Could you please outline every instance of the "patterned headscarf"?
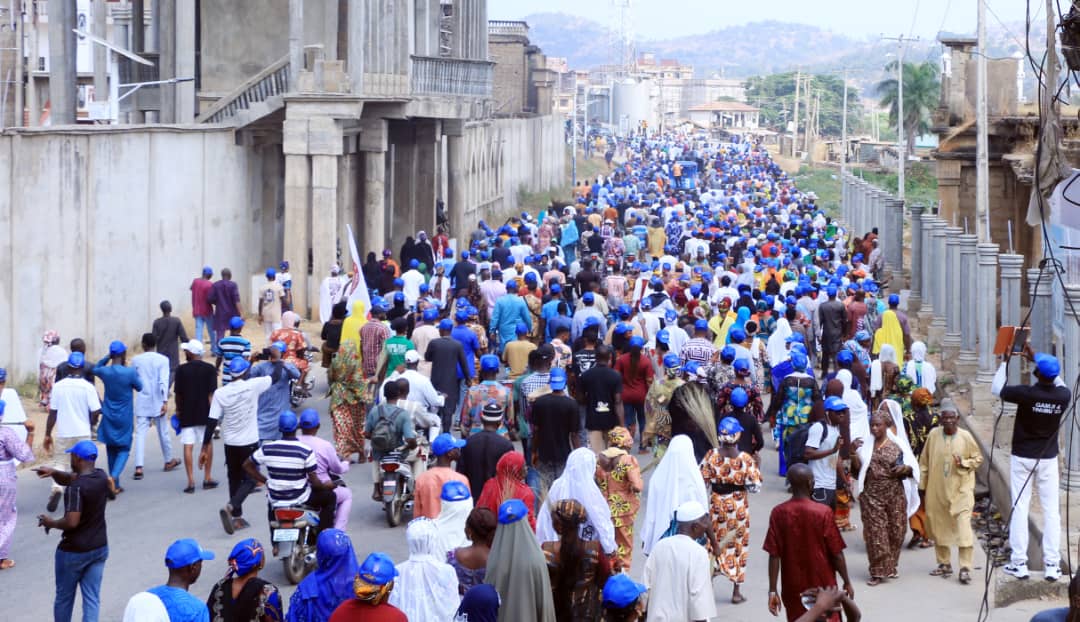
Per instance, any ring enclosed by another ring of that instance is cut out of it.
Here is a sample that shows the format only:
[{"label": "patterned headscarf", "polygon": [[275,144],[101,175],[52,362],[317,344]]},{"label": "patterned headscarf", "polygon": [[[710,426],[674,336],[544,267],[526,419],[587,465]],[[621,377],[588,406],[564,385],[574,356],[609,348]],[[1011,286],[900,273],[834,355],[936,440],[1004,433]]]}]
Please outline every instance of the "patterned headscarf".
[{"label": "patterned headscarf", "polygon": [[928,389],[920,387],[911,393],[911,400],[914,405],[918,407],[928,407],[933,401],[933,396]]},{"label": "patterned headscarf", "polygon": [[910,395],[915,385],[915,383],[913,379],[906,375],[900,375],[896,382],[897,392],[901,395]]},{"label": "patterned headscarf", "polygon": [[232,572],[237,576],[245,576],[253,570],[261,566],[265,556],[264,549],[260,542],[252,537],[241,541],[235,545],[230,554],[228,560],[228,564]]},{"label": "patterned headscarf", "polygon": [[609,431],[608,436],[608,442],[609,446],[617,447],[623,449],[630,449],[633,445],[633,438],[627,428],[621,426],[617,426]]},{"label": "patterned headscarf", "polygon": [[580,524],[586,521],[588,517],[585,507],[579,502],[573,499],[563,499],[556,502],[552,510],[553,516],[556,517],[565,524],[571,524],[575,525]]},{"label": "patterned headscarf", "polygon": [[393,589],[394,581],[392,580],[383,585],[376,585],[365,581],[358,573],[354,580],[353,587],[354,593],[357,599],[369,603],[374,606],[380,604],[386,600]]}]

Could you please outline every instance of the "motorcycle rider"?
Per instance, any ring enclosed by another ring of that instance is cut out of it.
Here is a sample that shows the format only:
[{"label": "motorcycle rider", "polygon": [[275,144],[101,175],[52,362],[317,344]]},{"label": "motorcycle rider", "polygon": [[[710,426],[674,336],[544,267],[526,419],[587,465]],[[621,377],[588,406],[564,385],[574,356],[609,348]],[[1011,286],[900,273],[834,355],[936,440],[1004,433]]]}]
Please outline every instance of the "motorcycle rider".
[{"label": "motorcycle rider", "polygon": [[[349,462],[339,458],[332,443],[318,436],[321,421],[318,413],[315,409],[309,408],[301,412],[299,422],[300,428],[303,432],[299,440],[313,450],[317,462],[316,472],[322,482],[331,482],[342,477],[349,469]],[[333,527],[342,530],[346,529],[352,502],[352,490],[345,486],[339,486],[333,489],[336,500],[335,518]]]},{"label": "motorcycle rider", "polygon": [[[305,505],[318,510],[320,529],[333,526],[337,501],[333,491],[338,485],[344,485],[343,481],[325,483],[318,478],[316,456],[312,449],[298,440],[296,434],[300,422],[294,412],[286,411],[279,416],[280,440],[265,442],[244,462],[243,468],[248,477],[266,487],[269,518],[273,521],[273,509]],[[266,466],[268,475],[264,476],[259,470],[259,466]],[[277,546],[275,542],[272,554],[277,555]]]},{"label": "motorcycle rider", "polygon": [[[386,454],[405,444],[410,452],[417,447],[417,435],[414,428],[412,418],[406,410],[397,405],[402,393],[397,382],[383,384],[383,401],[368,413],[365,425],[365,437],[372,440],[373,500],[382,503],[380,459]],[[373,434],[379,421],[384,418],[389,419],[391,437],[382,449],[377,448]]]}]

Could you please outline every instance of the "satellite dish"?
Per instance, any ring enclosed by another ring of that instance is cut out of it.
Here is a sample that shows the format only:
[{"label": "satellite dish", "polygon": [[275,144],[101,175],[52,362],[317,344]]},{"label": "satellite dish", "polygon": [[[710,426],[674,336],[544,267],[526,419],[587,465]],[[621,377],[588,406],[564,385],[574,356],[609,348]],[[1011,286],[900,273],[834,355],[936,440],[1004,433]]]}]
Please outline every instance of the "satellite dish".
[{"label": "satellite dish", "polygon": [[109,50],[136,62],[148,66],[154,66],[153,62],[124,49],[120,48],[97,36],[77,28],[73,30],[76,34],[104,47]]}]

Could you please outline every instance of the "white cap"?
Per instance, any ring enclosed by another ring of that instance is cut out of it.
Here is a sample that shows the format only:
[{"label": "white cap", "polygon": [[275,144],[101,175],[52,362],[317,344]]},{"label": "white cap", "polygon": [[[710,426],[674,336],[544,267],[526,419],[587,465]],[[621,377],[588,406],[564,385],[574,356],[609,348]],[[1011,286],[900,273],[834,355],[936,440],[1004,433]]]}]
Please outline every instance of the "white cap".
[{"label": "white cap", "polygon": [[192,339],[180,345],[182,350],[189,352],[196,356],[202,356],[204,352],[203,344],[200,340]]},{"label": "white cap", "polygon": [[679,522],[689,522],[697,520],[706,514],[706,510],[700,502],[696,501],[689,501],[680,505],[676,511],[676,520]]},{"label": "white cap", "polygon": [[419,363],[421,358],[417,350],[409,350],[405,353],[404,358],[405,362],[410,364]]}]

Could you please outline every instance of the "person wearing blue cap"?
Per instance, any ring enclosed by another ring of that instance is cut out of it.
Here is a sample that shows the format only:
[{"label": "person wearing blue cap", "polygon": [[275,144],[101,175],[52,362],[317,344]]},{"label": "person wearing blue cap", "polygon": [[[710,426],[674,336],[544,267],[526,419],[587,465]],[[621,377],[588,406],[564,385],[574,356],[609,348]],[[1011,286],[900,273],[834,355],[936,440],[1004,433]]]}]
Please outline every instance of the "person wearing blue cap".
[{"label": "person wearing blue cap", "polygon": [[[279,417],[278,425],[281,435],[280,439],[263,442],[242,465],[249,479],[265,485],[271,516],[274,508],[308,506],[318,510],[320,525],[333,525],[337,503],[333,490],[337,485],[344,485],[343,481],[321,480],[317,472],[318,464],[314,451],[296,438],[300,420],[292,411],[285,411]],[[259,471],[260,467],[266,467],[266,476]],[[277,546],[275,541],[273,555],[277,557]],[[223,523],[227,520],[223,514]]]},{"label": "person wearing blue cap", "polygon": [[[213,321],[214,335],[218,342],[226,335],[231,326],[231,319],[237,317],[243,317],[243,310],[241,304],[238,285],[232,280],[232,274],[230,268],[223,268],[220,273],[221,278],[213,283],[206,301],[213,306]],[[213,343],[214,353],[220,355],[221,351],[217,347],[217,343]]]},{"label": "person wearing blue cap", "polygon": [[793,371],[782,379],[770,402],[765,418],[774,424],[774,438],[779,437],[780,458],[779,463],[779,474],[784,475],[787,471],[787,455],[788,440],[794,434],[808,427],[811,420],[821,420],[824,406],[821,391],[814,377],[809,374],[808,359],[804,349],[792,347],[789,360]]},{"label": "person wearing blue cap", "polygon": [[469,276],[477,274],[477,265],[470,260],[470,252],[464,249],[459,255],[459,259],[452,267],[449,273],[451,292],[456,292],[465,288],[469,280]]},{"label": "person wearing blue cap", "polygon": [[[126,345],[120,341],[112,341],[109,347],[109,353],[99,361],[93,369],[96,376],[102,380],[105,390],[101,408],[102,417],[98,430],[98,439],[106,445],[108,471],[113,484],[113,493],[120,493],[124,490],[120,485],[120,476],[127,462],[133,438],[135,416],[133,391],[143,391],[144,384],[135,368],[126,365]],[[167,360],[164,372],[167,383]]]},{"label": "person wearing blue cap", "polygon": [[[316,461],[316,474],[322,482],[327,483],[343,477],[349,470],[349,461],[339,457],[332,443],[318,436],[321,423],[318,411],[311,407],[301,412],[299,418],[299,427],[302,432],[297,439],[313,451]],[[346,486],[337,486],[333,490],[336,501],[334,528],[343,530],[347,527],[352,501],[351,489]]]},{"label": "person wearing blue cap", "polygon": [[260,571],[265,567],[266,554],[262,544],[254,538],[248,538],[239,542],[234,546],[227,559],[228,573],[214,585],[206,602],[207,608],[222,619],[245,620],[256,620],[260,619],[279,621],[284,619],[285,609],[280,592],[275,585],[259,576]]},{"label": "person wearing blue cap", "polygon": [[527,519],[529,510],[521,499],[510,499],[499,506],[497,514],[498,524],[488,558],[485,582],[493,586],[498,593],[504,596],[499,613],[499,621],[506,622],[524,620],[539,622],[556,622],[552,589],[547,562]]},{"label": "person wearing blue cap", "polygon": [[426,277],[420,269],[420,260],[413,258],[408,261],[408,269],[401,274],[402,287],[401,291],[405,298],[405,305],[411,308],[415,307],[420,297],[420,285],[426,282]]},{"label": "person wearing blue cap", "polygon": [[689,339],[678,354],[684,363],[694,361],[704,365],[712,365],[718,355],[718,350],[709,338],[710,330],[706,319],[697,319],[694,324],[693,338]]},{"label": "person wearing blue cap", "polygon": [[264,329],[266,340],[269,341],[271,333],[281,328],[281,316],[285,302],[285,289],[277,280],[277,271],[273,268],[267,268],[266,273],[266,282],[261,285],[258,291],[258,313],[259,323]]},{"label": "person wearing blue cap", "polygon": [[415,478],[413,517],[438,518],[441,510],[441,495],[444,485],[450,482],[458,482],[468,489],[470,484],[467,477],[453,468],[454,463],[460,460],[461,449],[467,444],[464,439],[455,439],[450,433],[442,432],[431,442],[431,453],[436,459],[436,463]]},{"label": "person wearing blue cap", "polygon": [[[92,381],[86,381],[87,366],[83,352],[76,351],[67,356],[65,376],[60,378],[53,386],[48,406],[49,410],[43,443],[44,452],[52,454],[52,467],[59,470],[66,469],[69,460],[66,451],[81,440],[91,438],[93,428],[97,426],[102,406]],[[60,501],[62,490],[60,485],[54,483],[47,505],[48,512],[55,511]]]},{"label": "person wearing blue cap", "polygon": [[840,351],[845,336],[849,334],[850,327],[848,321],[847,309],[842,302],[837,299],[838,289],[831,284],[826,291],[829,299],[819,305],[817,311],[817,316],[821,337],[821,372],[823,377],[828,373],[830,365],[834,362],[836,353]]},{"label": "person wearing blue cap", "polygon": [[288,346],[283,341],[274,341],[263,353],[269,359],[260,361],[251,366],[249,378],[269,377],[272,382],[271,387],[260,394],[258,401],[258,418],[259,440],[264,442],[281,438],[278,423],[279,416],[291,407],[290,403],[292,382],[299,380],[302,374],[293,363],[282,358]]},{"label": "person wearing blue cap", "polygon": [[[440,336],[429,343],[422,357],[431,364],[431,383],[437,390],[445,395],[445,401],[439,412],[442,430],[450,430],[453,422],[453,418],[458,411],[466,387],[470,384],[474,369],[467,356],[465,348],[461,340],[453,338],[452,333],[462,327],[455,327],[450,319],[442,319],[438,325]],[[470,330],[466,326],[463,330]]]},{"label": "person wearing blue cap", "polygon": [[586,323],[594,318],[598,331],[598,335],[605,335],[607,332],[607,318],[603,311],[598,308],[597,304],[598,296],[592,291],[586,291],[582,294],[580,307],[573,313],[571,337],[572,341],[577,341],[581,336],[586,327]]},{"label": "person wearing blue cap", "polygon": [[[212,552],[202,549],[194,539],[186,538],[173,542],[168,548],[165,555],[165,564],[168,569],[168,581],[164,584],[151,588],[145,591],[157,598],[164,607],[170,622],[210,622],[209,611],[205,602],[189,593],[190,586],[196,582],[201,574],[203,561],[215,560],[215,556]],[[133,598],[125,609],[125,619],[150,619],[141,617],[145,610]]]},{"label": "person wearing blue cap", "polygon": [[524,322],[519,322],[515,328],[516,339],[506,344],[502,352],[502,360],[508,367],[508,379],[515,380],[525,374],[528,366],[528,359],[531,352],[537,349],[537,344],[529,340],[529,328]]},{"label": "person wearing blue cap", "polygon": [[408,622],[408,618],[402,610],[390,604],[389,600],[399,573],[392,560],[388,555],[380,552],[373,552],[360,565],[353,584],[353,597],[341,603],[330,617],[328,622],[350,622],[366,620],[377,620],[381,622]]},{"label": "person wearing blue cap", "polygon": [[1060,535],[1061,529],[1058,505],[1059,492],[1058,437],[1062,419],[1072,399],[1071,391],[1061,378],[1061,363],[1050,354],[1036,353],[1025,343],[1024,355],[1034,366],[1035,383],[1030,385],[1006,385],[1008,357],[1001,363],[991,384],[991,392],[1004,402],[1016,404],[1016,416],[1011,443],[1011,484],[1013,508],[1009,536],[1012,558],[1003,571],[1019,579],[1027,578],[1028,515],[1032,489],[1036,489],[1043,512],[1043,538],[1042,543],[1045,580],[1056,581],[1060,576]]},{"label": "person wearing blue cap", "polygon": [[230,370],[230,364],[234,359],[239,358],[250,361],[252,349],[251,341],[241,335],[244,324],[242,317],[234,316],[229,320],[227,326],[229,332],[226,336],[224,332],[218,333],[221,338],[213,350],[217,354],[216,367],[222,370],[221,382],[223,387],[233,380]]},{"label": "person wearing blue cap", "polygon": [[69,469],[40,466],[34,469],[40,478],[51,478],[55,484],[64,487],[64,515],[60,518],[53,518],[45,514],[38,515],[38,525],[45,529],[46,534],[53,529],[60,530],[61,536],[55,554],[55,576],[56,594],[53,606],[53,618],[58,621],[71,619],[76,590],[81,589],[83,620],[98,621],[100,604],[100,589],[105,563],[109,555],[105,511],[110,493],[108,474],[94,465],[99,451],[92,441],[83,438],[64,451],[69,455]]},{"label": "person wearing blue cap", "polygon": [[605,583],[601,594],[604,619],[611,622],[637,622],[644,619],[643,604],[641,595],[647,592],[647,588],[643,585],[635,582],[626,573],[617,573],[609,577]]},{"label": "person wearing blue cap", "polygon": [[488,329],[492,343],[497,343],[500,355],[507,344],[514,340],[518,324],[522,323],[526,326],[527,332],[532,329],[533,319],[526,302],[518,293],[517,288],[508,286],[506,294],[496,300],[492,311]]}]

